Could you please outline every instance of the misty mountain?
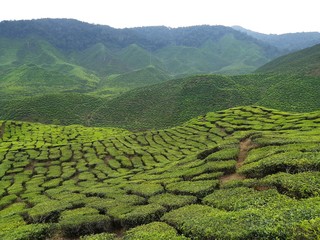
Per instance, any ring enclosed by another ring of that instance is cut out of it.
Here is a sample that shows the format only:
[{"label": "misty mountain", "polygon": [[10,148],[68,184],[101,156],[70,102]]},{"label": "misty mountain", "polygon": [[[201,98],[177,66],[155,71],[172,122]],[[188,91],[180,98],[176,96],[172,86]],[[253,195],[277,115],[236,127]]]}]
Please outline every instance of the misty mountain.
[{"label": "misty mountain", "polygon": [[320,33],[318,32],[300,32],[296,33],[276,34],[265,34],[257,32],[252,31],[244,28],[240,26],[233,26],[234,29],[247,34],[247,35],[255,38],[266,43],[278,48],[280,50],[288,51],[291,52],[303,49],[317,44],[320,43]]}]

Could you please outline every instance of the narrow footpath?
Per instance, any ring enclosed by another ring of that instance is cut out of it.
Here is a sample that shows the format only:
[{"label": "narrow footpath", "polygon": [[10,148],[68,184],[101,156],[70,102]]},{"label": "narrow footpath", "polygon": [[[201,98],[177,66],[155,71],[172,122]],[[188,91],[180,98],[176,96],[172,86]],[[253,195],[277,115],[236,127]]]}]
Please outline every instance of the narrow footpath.
[{"label": "narrow footpath", "polygon": [[[240,168],[243,164],[248,155],[249,151],[254,148],[255,148],[255,144],[252,142],[250,138],[243,139],[245,140],[240,141],[239,148],[239,153],[237,157],[236,170]],[[220,185],[222,185],[232,180],[242,180],[246,178],[245,176],[235,172],[235,173],[227,175],[222,176],[219,180],[220,180]]]}]

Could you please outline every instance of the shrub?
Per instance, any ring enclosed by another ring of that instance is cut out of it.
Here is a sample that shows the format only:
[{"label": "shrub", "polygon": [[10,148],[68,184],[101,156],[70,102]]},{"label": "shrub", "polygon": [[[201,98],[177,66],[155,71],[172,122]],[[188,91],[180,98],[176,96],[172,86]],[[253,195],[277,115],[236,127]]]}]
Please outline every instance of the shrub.
[{"label": "shrub", "polygon": [[85,207],[71,210],[67,210],[61,213],[59,220],[59,224],[62,231],[66,236],[76,236],[94,233],[97,232],[101,232],[109,230],[111,225],[111,220],[109,216],[103,215],[99,215],[99,211],[93,208]]},{"label": "shrub", "polygon": [[320,196],[320,172],[304,172],[302,173],[293,174],[285,173],[279,173],[265,177],[259,181],[261,185],[272,186],[276,187],[279,191],[288,195],[292,197],[301,198],[305,198],[315,196]]},{"label": "shrub", "polygon": [[143,224],[149,223],[153,221],[159,220],[160,218],[166,210],[165,208],[160,205],[156,204],[149,204],[147,205],[135,206],[132,211],[131,211],[120,216],[121,225],[125,227],[131,227]]},{"label": "shrub", "polygon": [[314,218],[316,219],[306,220],[305,220],[295,226],[293,232],[292,239],[320,239],[320,218]]},{"label": "shrub", "polygon": [[99,233],[101,234],[97,234],[82,236],[81,235],[80,240],[115,240],[117,239],[115,234],[111,233]]},{"label": "shrub", "polygon": [[190,204],[195,203],[197,200],[198,199],[194,196],[182,195],[176,195],[168,193],[163,193],[165,194],[161,194],[150,197],[148,201],[150,203],[155,203],[163,206],[170,210],[173,209],[177,208]]},{"label": "shrub", "polygon": [[28,214],[32,222],[39,222],[39,223],[43,222],[47,222],[54,221],[58,218],[59,212],[72,207],[72,204],[68,202],[61,201],[55,200],[47,200],[49,201],[42,202],[36,205],[28,211]]},{"label": "shrub", "polygon": [[235,211],[243,209],[252,208],[258,208],[266,205],[271,202],[280,202],[286,199],[286,197],[280,194],[275,190],[256,191],[256,190],[249,188],[241,187],[237,187],[239,188],[234,188],[217,190],[203,199],[203,203],[210,206],[227,210],[231,211]]},{"label": "shrub", "polygon": [[124,235],[124,240],[137,240],[135,239],[144,240],[187,240],[188,238],[181,236],[178,235],[176,230],[172,227],[165,223],[161,222],[154,222],[152,223],[136,227],[126,232],[125,237]]},{"label": "shrub", "polygon": [[140,184],[131,184],[126,187],[127,192],[130,193],[142,196],[147,197],[164,192],[164,191],[163,187],[159,184],[151,183],[144,183]]},{"label": "shrub", "polygon": [[183,181],[179,182],[171,183],[166,186],[167,191],[168,191],[172,193],[177,194],[194,195],[200,198],[201,198],[212,192],[212,191],[218,187],[219,181],[217,180],[203,180],[201,181]]},{"label": "shrub", "polygon": [[1,239],[10,240],[35,240],[46,239],[50,234],[52,229],[52,225],[48,224],[30,224],[28,225],[24,225],[14,229],[12,231],[0,233],[0,237]]},{"label": "shrub", "polygon": [[227,160],[236,159],[239,152],[239,148],[226,148],[219,151],[213,153],[206,157],[205,160],[210,161],[218,161]]}]

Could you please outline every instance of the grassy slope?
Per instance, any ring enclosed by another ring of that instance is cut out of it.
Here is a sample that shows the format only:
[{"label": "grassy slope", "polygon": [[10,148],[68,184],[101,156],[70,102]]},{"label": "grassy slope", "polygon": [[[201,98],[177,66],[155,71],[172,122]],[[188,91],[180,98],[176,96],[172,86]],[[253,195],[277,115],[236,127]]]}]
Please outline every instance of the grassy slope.
[{"label": "grassy slope", "polygon": [[209,111],[221,110],[227,108],[242,105],[256,104],[268,107],[289,111],[303,112],[316,110],[320,108],[318,97],[319,81],[318,77],[304,77],[291,75],[263,74],[253,74],[251,75],[228,76],[214,75],[202,75],[167,81],[163,83],[130,91],[110,100],[93,95],[55,94],[48,96],[38,96],[17,101],[3,102],[1,115],[3,119],[30,120],[37,120],[45,123],[57,121],[63,124],[81,123],[87,125],[87,121],[78,122],[82,119],[86,119],[88,115],[91,116],[90,126],[115,126],[133,129],[143,129],[160,128],[177,125],[191,118],[205,113]]},{"label": "grassy slope", "polygon": [[[0,237],[4,239],[38,239],[67,237],[71,238],[101,232],[125,232],[119,239],[298,239],[315,239],[319,232],[320,187],[319,176],[319,132],[320,112],[294,114],[258,107],[239,107],[213,113],[209,113],[171,129],[133,133],[121,129],[89,128],[78,126],[65,127],[9,121],[1,122],[0,145]],[[105,234],[83,238],[83,239],[115,239],[116,235]]]},{"label": "grassy slope", "polygon": [[309,75],[314,76],[320,76],[320,65],[319,61],[320,57],[320,46],[319,44],[312,47],[296,52],[280,57],[259,68],[257,72],[263,73],[270,72],[293,74]]},{"label": "grassy slope", "polygon": [[258,67],[269,61],[267,57],[263,56],[263,49],[252,43],[245,41],[236,39],[232,34],[227,34],[217,41],[207,40],[200,48],[183,46],[185,47],[171,45],[157,51],[156,56],[164,62],[166,68],[169,72],[177,74],[211,73],[210,72],[235,74],[238,73],[246,73],[254,71]]}]

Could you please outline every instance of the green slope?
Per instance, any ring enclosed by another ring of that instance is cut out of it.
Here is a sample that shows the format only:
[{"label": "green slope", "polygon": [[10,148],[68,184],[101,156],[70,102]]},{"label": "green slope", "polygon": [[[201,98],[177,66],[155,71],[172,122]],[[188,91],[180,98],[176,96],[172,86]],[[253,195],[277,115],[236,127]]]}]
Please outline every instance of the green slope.
[{"label": "green slope", "polygon": [[[101,76],[123,73],[146,67],[151,64],[157,67],[164,68],[172,75],[216,72],[220,70],[233,73],[238,72],[249,72],[281,54],[276,48],[259,41],[245,34],[228,27],[220,26],[198,26],[174,29],[163,27],[152,27],[125,29],[114,29],[107,26],[93,25],[70,19],[42,19],[27,21],[6,21],[0,22],[0,38],[6,38],[16,42],[25,39],[30,39],[24,45],[24,50],[18,54],[26,54],[30,57],[21,60],[31,60],[36,64],[43,64],[42,60],[53,62],[55,54],[58,50],[70,62],[91,70]],[[33,39],[42,41],[54,48],[39,54],[37,45]],[[8,53],[5,58],[13,55]],[[230,68],[220,69],[230,65]],[[0,49],[4,48],[5,43]]]},{"label": "green slope", "polygon": [[118,88],[127,89],[136,88],[151,85],[163,82],[170,79],[171,77],[164,71],[152,65],[148,66],[148,67],[129,72],[122,74],[108,76],[110,77],[106,80],[101,82],[100,86],[99,87],[99,92],[102,87],[113,88],[115,87]]},{"label": "green slope", "polygon": [[320,76],[320,44],[319,44],[312,47],[280,57],[274,60],[259,68],[257,71],[262,73],[271,72],[279,73],[296,74],[316,76]]},{"label": "green slope", "polygon": [[0,122],[0,239],[14,239],[95,239],[151,239],[182,240],[193,239],[316,239],[319,234],[320,195],[319,134],[320,112],[296,114],[258,107],[238,107],[222,111],[209,113],[174,128],[134,133],[119,129],[101,128],[85,128],[81,126],[70,126],[66,127],[10,121]]},{"label": "green slope", "polygon": [[[0,115],[2,119],[8,119],[38,121],[46,123],[51,122],[59,122],[63,124],[79,123],[92,126],[111,126],[124,127],[130,129],[144,129],[161,128],[177,125],[193,117],[212,111],[220,110],[241,105],[250,105],[254,104],[289,111],[301,112],[314,111],[320,108],[320,104],[318,100],[319,78],[310,76],[306,77],[291,75],[263,74],[253,74],[249,75],[228,76],[216,75],[201,75],[168,81],[158,84],[128,91],[113,99],[98,97],[97,93],[80,95],[67,93],[32,97],[17,101],[7,101],[3,100]],[[90,122],[85,121],[90,115]],[[104,91],[103,95],[108,94]]]}]

